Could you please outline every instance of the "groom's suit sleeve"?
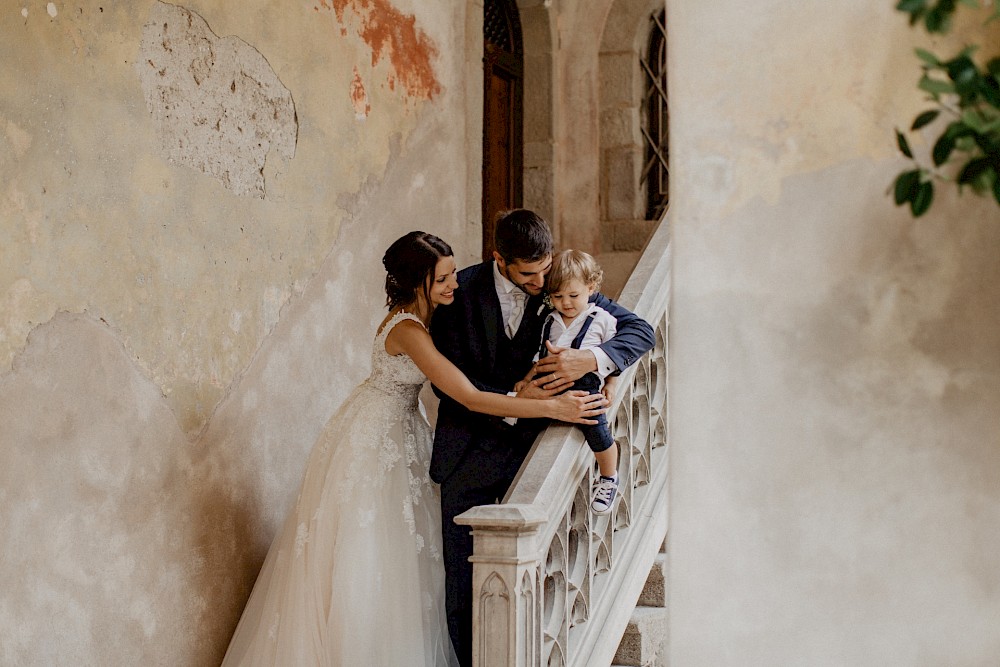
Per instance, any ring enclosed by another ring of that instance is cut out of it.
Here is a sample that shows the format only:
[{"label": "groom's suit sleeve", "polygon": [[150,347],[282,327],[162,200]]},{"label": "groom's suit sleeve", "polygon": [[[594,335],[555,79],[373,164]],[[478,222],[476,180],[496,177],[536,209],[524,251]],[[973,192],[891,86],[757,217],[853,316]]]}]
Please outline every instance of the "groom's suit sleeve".
[{"label": "groom's suit sleeve", "polygon": [[617,368],[615,375],[634,363],[644,354],[653,348],[655,341],[655,335],[651,326],[643,319],[598,292],[592,302],[610,313],[617,320],[617,331],[611,339],[598,346],[606,353]]}]

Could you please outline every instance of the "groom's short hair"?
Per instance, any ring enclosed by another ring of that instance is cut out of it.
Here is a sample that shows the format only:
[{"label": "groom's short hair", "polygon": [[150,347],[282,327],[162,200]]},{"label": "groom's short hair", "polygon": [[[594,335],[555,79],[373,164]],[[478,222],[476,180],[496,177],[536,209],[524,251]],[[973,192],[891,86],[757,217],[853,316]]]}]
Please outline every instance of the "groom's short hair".
[{"label": "groom's short hair", "polygon": [[494,248],[507,263],[520,261],[534,262],[552,254],[554,246],[552,235],[548,223],[536,213],[527,209],[516,209],[500,213],[497,219],[494,232]]}]

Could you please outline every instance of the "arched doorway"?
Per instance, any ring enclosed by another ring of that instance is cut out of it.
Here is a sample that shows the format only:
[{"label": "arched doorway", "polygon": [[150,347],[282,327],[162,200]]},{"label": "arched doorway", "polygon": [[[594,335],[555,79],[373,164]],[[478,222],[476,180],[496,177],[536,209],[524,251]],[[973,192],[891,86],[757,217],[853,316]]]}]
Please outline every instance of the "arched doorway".
[{"label": "arched doorway", "polygon": [[523,87],[523,53],[520,20],[514,0],[486,0],[484,7],[484,82],[482,200],[482,259],[492,258],[494,219],[499,212],[522,206],[523,139],[522,130]]}]

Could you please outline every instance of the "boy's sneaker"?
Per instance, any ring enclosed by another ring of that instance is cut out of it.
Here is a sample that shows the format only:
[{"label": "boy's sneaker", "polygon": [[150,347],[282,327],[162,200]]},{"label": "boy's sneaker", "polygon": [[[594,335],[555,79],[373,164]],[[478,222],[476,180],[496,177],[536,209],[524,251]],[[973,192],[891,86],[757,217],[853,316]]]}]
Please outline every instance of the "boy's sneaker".
[{"label": "boy's sneaker", "polygon": [[617,497],[618,493],[618,477],[609,478],[602,475],[595,486],[591,504],[591,508],[594,513],[599,515],[603,515],[610,512]]}]

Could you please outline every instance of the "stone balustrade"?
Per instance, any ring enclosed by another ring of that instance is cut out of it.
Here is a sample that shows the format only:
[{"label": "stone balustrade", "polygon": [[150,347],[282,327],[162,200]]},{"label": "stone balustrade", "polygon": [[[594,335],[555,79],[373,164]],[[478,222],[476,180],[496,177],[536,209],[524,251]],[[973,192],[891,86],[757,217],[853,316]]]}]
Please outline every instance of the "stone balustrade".
[{"label": "stone balustrade", "polygon": [[668,437],[667,394],[670,255],[668,222],[665,216],[617,301],[646,319],[656,330],[656,347],[620,377],[618,394],[609,410],[609,421],[620,450],[620,497],[612,514],[597,517],[588,508],[595,471],[594,459],[579,430],[569,425],[551,425],[536,443],[502,504],[476,507],[460,515],[456,521],[473,528],[474,664],[478,667],[527,667],[610,664],[667,528]]}]

